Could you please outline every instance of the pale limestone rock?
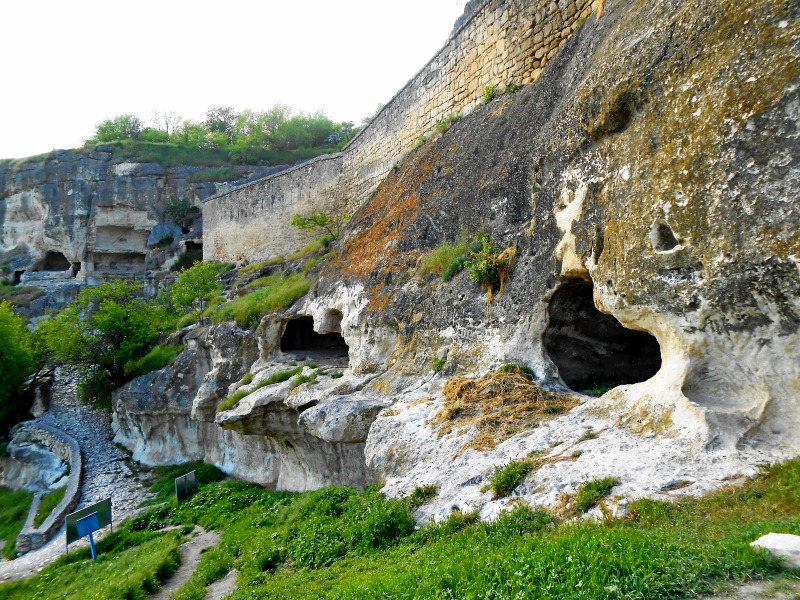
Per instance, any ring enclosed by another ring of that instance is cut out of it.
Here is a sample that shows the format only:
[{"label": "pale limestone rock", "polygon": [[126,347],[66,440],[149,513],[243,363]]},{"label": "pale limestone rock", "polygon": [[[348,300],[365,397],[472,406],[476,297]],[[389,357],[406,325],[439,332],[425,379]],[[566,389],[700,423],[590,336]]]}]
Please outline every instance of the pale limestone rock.
[{"label": "pale limestone rock", "polygon": [[791,534],[769,533],[759,538],[750,544],[752,547],[765,550],[770,554],[784,560],[783,565],[790,568],[796,569],[800,569],[800,536]]}]

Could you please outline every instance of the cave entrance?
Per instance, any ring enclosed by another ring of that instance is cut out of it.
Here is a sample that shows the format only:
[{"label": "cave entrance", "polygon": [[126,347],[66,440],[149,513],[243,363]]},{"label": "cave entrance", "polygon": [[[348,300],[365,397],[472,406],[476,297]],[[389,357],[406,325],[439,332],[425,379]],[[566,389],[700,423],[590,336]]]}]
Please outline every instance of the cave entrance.
[{"label": "cave entrance", "polygon": [[41,259],[33,269],[35,271],[60,272],[65,271],[71,267],[71,263],[66,258],[63,253],[55,251],[48,251],[42,260]]},{"label": "cave entrance", "polygon": [[601,313],[593,303],[593,283],[580,280],[563,284],[554,294],[549,305],[549,323],[543,338],[545,349],[556,366],[563,381],[574,390],[598,395],[617,385],[640,382],[649,379],[660,369],[661,363],[660,347],[656,339],[650,334],[625,328],[612,316]]},{"label": "cave entrance", "polygon": [[295,359],[302,360],[306,358],[322,365],[346,367],[348,363],[349,348],[340,332],[318,333],[314,330],[314,319],[308,315],[288,321],[281,339],[280,347],[282,352],[291,354]]}]

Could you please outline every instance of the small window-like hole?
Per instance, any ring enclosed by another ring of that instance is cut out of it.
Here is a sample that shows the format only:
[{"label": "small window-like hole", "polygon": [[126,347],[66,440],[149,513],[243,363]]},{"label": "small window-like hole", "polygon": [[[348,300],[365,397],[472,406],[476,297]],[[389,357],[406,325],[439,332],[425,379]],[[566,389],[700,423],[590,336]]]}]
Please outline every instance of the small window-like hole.
[{"label": "small window-like hole", "polygon": [[671,228],[665,223],[655,223],[651,231],[651,241],[653,246],[656,251],[668,251],[673,249],[680,244],[679,243]]}]

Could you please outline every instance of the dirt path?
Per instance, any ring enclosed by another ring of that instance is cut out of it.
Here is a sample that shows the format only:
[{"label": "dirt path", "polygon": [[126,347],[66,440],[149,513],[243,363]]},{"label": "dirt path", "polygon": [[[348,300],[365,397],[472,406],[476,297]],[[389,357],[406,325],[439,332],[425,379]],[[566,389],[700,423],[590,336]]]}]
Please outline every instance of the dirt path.
[{"label": "dirt path", "polygon": [[205,600],[221,600],[234,592],[237,584],[238,574],[236,570],[231,570],[224,578],[207,586]]},{"label": "dirt path", "polygon": [[177,571],[168,579],[157,593],[150,597],[154,600],[167,600],[170,595],[182,587],[191,577],[197,567],[204,549],[218,545],[221,535],[215,531],[206,531],[198,527],[191,535],[190,539],[180,546],[181,565]]},{"label": "dirt path", "polygon": [[761,581],[750,582],[731,589],[728,593],[712,596],[704,596],[702,600],[795,600],[800,599],[800,579],[788,575]]}]

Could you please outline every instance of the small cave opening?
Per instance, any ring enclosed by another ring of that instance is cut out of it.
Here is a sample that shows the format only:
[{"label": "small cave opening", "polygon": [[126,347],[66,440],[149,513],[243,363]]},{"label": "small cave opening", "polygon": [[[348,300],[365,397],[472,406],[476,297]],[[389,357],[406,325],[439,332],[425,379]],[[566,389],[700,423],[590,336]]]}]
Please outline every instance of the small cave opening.
[{"label": "small cave opening", "polygon": [[71,267],[71,263],[66,258],[63,253],[56,251],[48,251],[45,255],[36,265],[33,269],[34,271],[61,272],[65,271]]},{"label": "small cave opening", "polygon": [[13,285],[19,285],[21,282],[22,275],[26,272],[23,270],[18,270],[14,272],[13,283]]},{"label": "small cave opening", "polygon": [[281,352],[290,353],[299,359],[305,357],[321,364],[342,366],[346,368],[349,355],[349,348],[341,334],[337,332],[321,333],[314,332],[314,319],[308,315],[287,321],[281,340],[280,345]]},{"label": "small cave opening", "polygon": [[549,323],[543,337],[544,346],[550,358],[556,366],[563,381],[575,391],[607,390],[617,385],[633,383],[647,380],[657,373],[661,365],[660,347],[656,339],[648,333],[625,328],[613,316],[601,313],[593,304],[593,283],[581,280],[566,283],[557,289],[549,303]]},{"label": "small cave opening", "polygon": [[653,226],[650,235],[652,244],[654,249],[659,252],[666,252],[671,250],[678,246],[679,242],[668,224],[664,223],[658,223]]}]

